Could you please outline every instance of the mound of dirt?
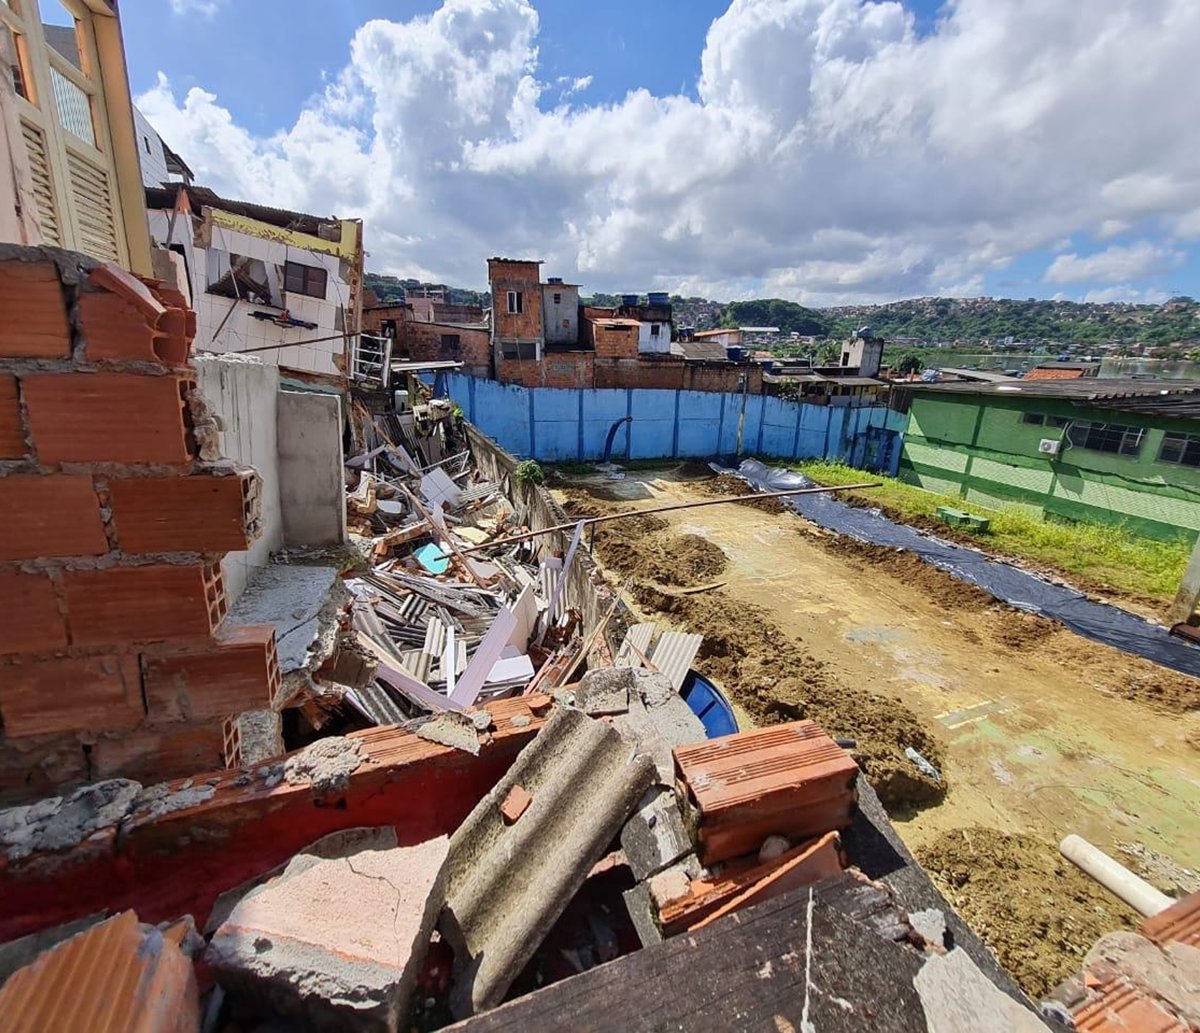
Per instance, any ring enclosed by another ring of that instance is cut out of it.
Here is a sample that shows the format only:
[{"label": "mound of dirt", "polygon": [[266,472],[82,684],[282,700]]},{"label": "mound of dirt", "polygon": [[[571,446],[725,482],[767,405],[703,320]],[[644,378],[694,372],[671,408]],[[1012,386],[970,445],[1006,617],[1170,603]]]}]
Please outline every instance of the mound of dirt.
[{"label": "mound of dirt", "polygon": [[1029,995],[1037,999],[1079,968],[1083,957],[1099,937],[1110,931],[1135,927],[1137,915],[1060,855],[1055,845],[1027,835],[1007,834],[978,826],[948,831],[916,852],[919,860],[967,923],[990,946],[1003,966]]},{"label": "mound of dirt", "polygon": [[699,656],[701,671],[715,679],[761,725],[809,718],[817,721],[833,738],[850,737],[858,742],[853,752],[884,804],[892,809],[911,808],[935,802],[945,794],[945,784],[924,776],[904,754],[905,747],[912,746],[940,769],[943,763],[941,746],[904,703],[860,688],[845,685],[779,627],[766,609],[734,601],[720,590],[690,597],[670,594],[643,583],[633,589],[638,604],[705,638]]},{"label": "mound of dirt", "polygon": [[752,507],[767,513],[776,514],[785,512],[786,508],[779,498],[757,498],[755,489],[739,478],[731,474],[724,473],[703,484],[695,485],[700,490],[715,497],[742,497],[738,504]]}]

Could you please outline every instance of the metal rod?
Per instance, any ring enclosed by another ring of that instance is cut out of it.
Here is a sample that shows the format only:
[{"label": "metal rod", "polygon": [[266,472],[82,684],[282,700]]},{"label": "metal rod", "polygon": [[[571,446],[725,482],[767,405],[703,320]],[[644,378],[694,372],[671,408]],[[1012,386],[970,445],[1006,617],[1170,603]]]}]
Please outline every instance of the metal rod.
[{"label": "metal rod", "polygon": [[[883,482],[870,482],[849,485],[827,486],[759,493],[694,502],[675,504],[595,517],[583,518],[582,522],[589,526],[609,521],[652,514],[760,499],[778,498],[809,494],[830,493],[881,487]],[[543,529],[511,536],[461,550],[465,554],[522,541],[543,535],[574,528],[581,521],[577,520]]]}]

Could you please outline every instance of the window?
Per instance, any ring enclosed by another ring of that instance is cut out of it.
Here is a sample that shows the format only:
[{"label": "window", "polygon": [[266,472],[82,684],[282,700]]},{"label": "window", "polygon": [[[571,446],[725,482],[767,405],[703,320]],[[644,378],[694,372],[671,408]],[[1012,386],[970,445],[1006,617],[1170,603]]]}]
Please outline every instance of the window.
[{"label": "window", "polygon": [[1158,461],[1173,463],[1195,467],[1200,467],[1200,437],[1174,433],[1167,433],[1164,437],[1158,456]]},{"label": "window", "polygon": [[521,291],[507,291],[507,312],[510,314],[521,314],[523,311],[523,296]]},{"label": "window", "polygon": [[660,336],[660,329],[661,325],[657,323],[653,323],[651,326],[651,336],[656,338]]},{"label": "window", "polygon": [[537,342],[520,342],[518,343],[502,343],[502,355],[504,359],[517,360],[537,360]]},{"label": "window", "polygon": [[1070,421],[1065,418],[1037,413],[1027,412],[1022,414],[1022,423],[1036,425],[1044,425],[1048,427],[1059,428],[1067,426]]},{"label": "window", "polygon": [[561,304],[562,297],[561,293],[553,293],[553,304],[557,305]]},{"label": "window", "polygon": [[1072,423],[1068,433],[1068,439],[1074,446],[1090,450],[1118,454],[1130,457],[1139,455],[1144,434],[1144,430],[1121,425],[1082,421]]},{"label": "window", "polygon": [[439,356],[444,359],[457,359],[460,353],[460,334],[440,334],[440,341]]},{"label": "window", "polygon": [[143,136],[143,142],[145,151],[147,155],[150,155],[151,153],[150,143],[148,137]]},{"label": "window", "polygon": [[327,271],[320,267],[310,266],[288,260],[285,264],[285,291],[325,299],[327,283]]},{"label": "window", "polygon": [[31,100],[27,85],[28,76],[24,69],[21,51],[22,43],[17,33],[12,30],[7,24],[0,22],[0,58],[9,66],[14,90],[17,95],[26,100]]}]

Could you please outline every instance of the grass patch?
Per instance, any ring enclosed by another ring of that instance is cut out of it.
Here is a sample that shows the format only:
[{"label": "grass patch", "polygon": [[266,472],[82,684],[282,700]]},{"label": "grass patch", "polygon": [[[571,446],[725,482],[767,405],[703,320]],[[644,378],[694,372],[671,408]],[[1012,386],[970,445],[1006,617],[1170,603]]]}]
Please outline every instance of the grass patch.
[{"label": "grass patch", "polygon": [[[1117,525],[1051,523],[1015,508],[995,510],[969,504],[959,497],[937,494],[883,475],[869,474],[846,465],[821,461],[788,463],[823,486],[880,480],[883,487],[848,494],[883,509],[894,517],[911,522],[934,520],[938,506],[966,509],[990,518],[990,533],[969,535],[982,546],[1007,555],[1027,559],[1052,569],[1122,593],[1167,603],[1173,599],[1193,549],[1186,539],[1162,541],[1141,536]],[[942,530],[947,536],[966,537],[946,527]]]}]

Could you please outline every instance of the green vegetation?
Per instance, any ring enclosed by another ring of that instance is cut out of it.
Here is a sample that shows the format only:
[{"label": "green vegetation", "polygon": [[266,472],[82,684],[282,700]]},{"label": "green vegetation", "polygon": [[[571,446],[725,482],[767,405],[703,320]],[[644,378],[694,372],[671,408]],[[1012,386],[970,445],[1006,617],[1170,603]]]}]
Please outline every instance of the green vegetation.
[{"label": "green vegetation", "polygon": [[[965,508],[991,518],[990,532],[985,536],[972,536],[995,552],[1028,560],[1095,585],[1103,585],[1118,593],[1169,604],[1178,588],[1192,550],[1188,541],[1161,542],[1136,535],[1120,527],[1088,524],[1061,524],[1048,522],[1016,509],[990,510],[967,504],[959,497],[936,494],[886,476],[870,475],[869,479],[883,481],[883,487],[847,493],[856,499],[879,507],[894,518],[917,523],[934,519],[938,506]],[[868,476],[861,470],[840,464],[814,460],[788,464],[823,485],[861,483]],[[949,528],[941,528],[939,533],[954,534]]]},{"label": "green vegetation", "polygon": [[545,475],[540,465],[534,460],[525,460],[518,464],[514,471],[514,478],[520,484],[524,485],[528,484],[541,485],[545,483]]},{"label": "green vegetation", "polygon": [[776,326],[784,333],[794,332],[804,336],[824,336],[829,334],[834,322],[825,314],[789,301],[778,299],[734,301],[725,307],[726,326]]},{"label": "green vegetation", "polygon": [[901,356],[894,366],[895,373],[904,374],[914,374],[922,372],[924,368],[924,363],[920,355],[915,352],[909,352]]}]

